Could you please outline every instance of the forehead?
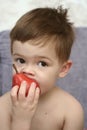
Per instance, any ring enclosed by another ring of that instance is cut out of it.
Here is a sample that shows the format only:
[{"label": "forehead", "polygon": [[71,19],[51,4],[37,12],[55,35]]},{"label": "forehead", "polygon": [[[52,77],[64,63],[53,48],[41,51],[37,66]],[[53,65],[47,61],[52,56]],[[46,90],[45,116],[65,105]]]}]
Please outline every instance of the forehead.
[{"label": "forehead", "polygon": [[50,57],[51,59],[51,57],[55,59],[56,59],[56,53],[54,48],[51,44],[47,44],[43,46],[42,44],[34,43],[36,41],[32,40],[33,41],[30,40],[28,41],[27,41],[23,43],[19,41],[15,41],[13,44],[13,54],[17,53],[18,54],[24,55],[28,57],[29,55],[30,57],[39,56]]},{"label": "forehead", "polygon": [[[55,49],[55,53],[56,52],[56,48],[58,48],[57,45],[58,47],[59,38],[55,35],[50,36],[52,35],[43,35],[45,36],[41,36],[39,37],[34,39],[30,39],[26,41],[22,42],[21,40],[20,42],[24,44],[27,42],[28,43],[36,46],[37,44],[39,47],[48,46],[50,48]],[[13,42],[11,45],[11,51],[13,51],[13,44],[16,43],[14,42],[19,40],[17,40],[13,41]]]}]

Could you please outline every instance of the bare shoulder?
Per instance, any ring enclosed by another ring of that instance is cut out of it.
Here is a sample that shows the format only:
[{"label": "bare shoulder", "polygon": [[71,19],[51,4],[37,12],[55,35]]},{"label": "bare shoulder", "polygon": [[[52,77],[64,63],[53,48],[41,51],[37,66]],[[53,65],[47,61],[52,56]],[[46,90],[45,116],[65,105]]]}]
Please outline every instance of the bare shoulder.
[{"label": "bare shoulder", "polygon": [[2,130],[6,130],[7,129],[8,130],[8,128],[5,127],[9,127],[8,126],[10,119],[11,105],[10,92],[9,92],[4,95],[0,97],[0,126]]},{"label": "bare shoulder", "polygon": [[5,112],[10,111],[11,104],[10,93],[11,92],[9,92],[5,94],[0,97],[0,114],[2,110],[3,113],[7,113]]},{"label": "bare shoulder", "polygon": [[64,110],[65,116],[65,120],[66,124],[65,125],[65,129],[63,130],[71,130],[69,129],[74,130],[72,129],[76,130],[79,129],[77,130],[82,130],[83,129],[84,121],[84,113],[83,108],[79,101],[71,95],[63,90],[61,89],[59,89],[61,103]]},{"label": "bare shoulder", "polygon": [[2,106],[6,105],[4,106],[8,105],[7,106],[11,103],[10,95],[10,92],[7,92],[7,93],[1,96],[0,99],[0,106],[2,103]]},{"label": "bare shoulder", "polygon": [[5,112],[3,111],[8,112],[6,111],[10,112],[11,108],[11,103],[10,92],[7,92],[7,93],[0,97],[0,112],[2,111]]}]

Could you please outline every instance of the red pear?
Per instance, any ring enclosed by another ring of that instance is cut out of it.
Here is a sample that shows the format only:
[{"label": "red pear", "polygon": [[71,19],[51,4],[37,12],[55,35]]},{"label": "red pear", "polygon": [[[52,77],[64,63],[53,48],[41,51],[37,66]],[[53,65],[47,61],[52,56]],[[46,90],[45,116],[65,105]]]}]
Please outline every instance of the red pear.
[{"label": "red pear", "polygon": [[[22,73],[18,73],[16,69],[16,73],[13,77],[12,83],[12,87],[16,85],[18,85],[20,87],[22,81],[26,81],[27,85],[26,90],[26,96],[27,96],[31,83],[34,82],[36,83],[36,87],[39,87],[39,85],[35,80],[28,77]],[[14,68],[15,68],[15,67],[14,66]]]},{"label": "red pear", "polygon": [[38,84],[35,80],[31,79],[22,73],[18,73],[13,76],[12,86],[18,85],[20,87],[22,81],[26,81],[27,84],[26,93],[27,96],[29,89],[32,82],[35,82],[36,83],[36,87],[40,87],[39,86]]}]

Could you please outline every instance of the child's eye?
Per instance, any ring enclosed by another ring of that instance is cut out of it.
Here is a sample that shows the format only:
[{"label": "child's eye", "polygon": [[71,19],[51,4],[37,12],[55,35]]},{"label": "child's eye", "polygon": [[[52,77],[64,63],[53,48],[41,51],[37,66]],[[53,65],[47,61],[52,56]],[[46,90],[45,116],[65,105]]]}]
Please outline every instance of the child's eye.
[{"label": "child's eye", "polygon": [[25,63],[25,60],[21,58],[17,58],[16,60],[17,62],[22,64]]},{"label": "child's eye", "polygon": [[46,62],[42,61],[41,60],[38,64],[39,66],[44,67],[48,66]]}]

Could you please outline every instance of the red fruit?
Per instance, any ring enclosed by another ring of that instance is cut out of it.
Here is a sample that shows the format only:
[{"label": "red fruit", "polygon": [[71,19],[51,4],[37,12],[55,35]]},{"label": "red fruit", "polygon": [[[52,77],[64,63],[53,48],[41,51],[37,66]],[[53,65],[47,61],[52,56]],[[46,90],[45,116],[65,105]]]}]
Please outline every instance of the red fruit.
[{"label": "red fruit", "polygon": [[27,96],[31,83],[34,82],[36,83],[36,87],[40,87],[39,86],[38,84],[35,80],[31,79],[22,73],[18,73],[13,76],[12,87],[16,85],[18,85],[20,88],[21,83],[23,80],[27,82],[26,95]]}]

